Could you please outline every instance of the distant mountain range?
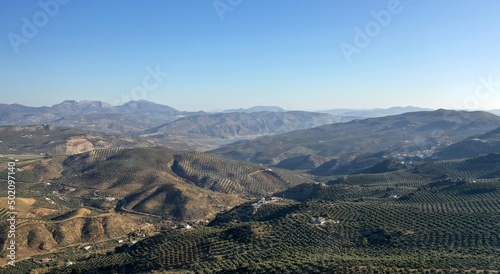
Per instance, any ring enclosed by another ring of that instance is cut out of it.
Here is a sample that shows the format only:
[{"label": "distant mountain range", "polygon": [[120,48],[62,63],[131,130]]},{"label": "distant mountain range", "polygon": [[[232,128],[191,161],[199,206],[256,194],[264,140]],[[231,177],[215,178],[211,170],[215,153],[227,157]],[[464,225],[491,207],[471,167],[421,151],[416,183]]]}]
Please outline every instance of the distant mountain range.
[{"label": "distant mountain range", "polygon": [[249,113],[266,111],[269,112],[284,112],[288,111],[284,109],[276,106],[253,106],[255,107],[246,108],[232,109],[224,110],[223,112],[227,113],[234,112],[240,112]]},{"label": "distant mountain range", "polygon": [[340,121],[339,119],[329,114],[296,111],[282,112],[275,112],[262,111],[258,112],[239,112],[208,114],[195,115],[184,117],[172,122],[167,123],[158,127],[147,130],[145,134],[187,135],[191,134],[205,136],[224,138],[228,138],[257,136],[277,134],[329,124]]},{"label": "distant mountain range", "polygon": [[[121,273],[172,272],[229,273],[326,273],[335,271],[339,273],[378,272],[401,272],[403,267],[428,271],[454,266],[466,269],[498,269],[496,254],[498,220],[500,189],[500,117],[490,113],[443,110],[423,111],[413,107],[360,112],[346,111],[333,114],[283,110],[272,107],[258,107],[218,113],[187,112],[145,101],[133,101],[117,107],[98,101],[66,101],[51,107],[32,108],[19,105],[0,105],[0,122],[17,124],[0,126],[0,162],[16,161],[15,178],[23,195],[15,201],[21,222],[16,231],[16,252],[18,272],[107,273],[112,270]],[[0,224],[0,260],[5,260],[8,249],[7,224]],[[220,146],[210,152],[182,151],[170,149],[205,149]],[[11,164],[0,168],[0,178],[7,178]],[[351,120],[360,115],[379,115],[397,113],[393,115]],[[7,218],[8,211],[0,206],[0,216]],[[12,273],[12,268],[1,268],[0,273]],[[386,267],[393,262],[405,262],[391,268]],[[5,205],[10,198],[3,196],[0,201]],[[437,260],[422,260],[423,256]]]},{"label": "distant mountain range", "polygon": [[93,130],[111,133],[127,133],[141,131],[166,122],[175,120],[186,114],[170,107],[143,100],[137,101],[131,101],[120,106],[115,106],[99,101],[81,101],[67,100],[51,107],[28,107],[16,104],[0,104],[0,125],[25,125],[50,124],[56,126],[73,127],[85,130]]},{"label": "distant mountain range", "polygon": [[153,112],[151,111],[162,112],[180,112],[171,107],[154,103],[146,100],[132,101],[126,103],[120,106],[113,106],[107,103],[100,101],[92,101],[86,100],[80,101],[70,100],[66,100],[61,103],[54,105],[51,107],[30,107],[17,104],[0,104],[0,107],[2,116],[0,116],[2,122],[7,121],[10,117],[12,120],[20,118],[11,114],[25,114],[23,115],[49,113],[55,115],[72,115],[96,113],[131,113],[140,111]]},{"label": "distant mountain range", "polygon": [[131,101],[120,106],[115,106],[99,101],[80,101],[68,100],[50,107],[28,107],[16,104],[10,105],[0,104],[0,125],[35,125],[48,124],[52,126],[65,127],[116,134],[129,134],[153,137],[165,146],[175,149],[188,150],[203,150],[212,149],[220,145],[229,143],[236,139],[246,139],[309,128],[342,121],[340,118],[324,113],[317,113],[301,111],[286,111],[277,107],[267,107],[259,106],[246,109],[228,111],[221,113],[191,112],[179,111],[171,107],[143,100],[137,101]]},{"label": "distant mountain range", "polygon": [[[409,106],[404,107],[397,106],[388,108],[385,109],[381,108],[369,109],[333,109],[329,110],[317,111],[323,113],[328,113],[333,115],[343,117],[343,120],[346,121],[350,118],[351,120],[356,119],[365,118],[380,117],[392,115],[395,115],[412,112],[429,111],[433,111],[434,109]],[[500,116],[500,110],[484,110],[487,112]]]},{"label": "distant mountain range", "polygon": [[206,114],[206,113],[184,117],[147,130],[139,134],[142,137],[155,138],[165,146],[176,149],[187,150],[192,149],[202,151],[213,149],[222,145],[231,143],[237,140],[254,139],[258,137],[277,134],[339,122],[340,118],[324,113],[317,113],[296,111],[280,112],[271,112],[264,111],[260,112],[239,112]]},{"label": "distant mountain range", "polygon": [[[376,117],[429,110],[416,107],[394,107],[386,109],[357,110],[347,109],[335,109],[322,112],[290,111],[274,106],[259,106],[243,109],[231,109],[216,113],[180,111],[172,107],[143,100],[128,102],[120,106],[113,106],[107,103],[99,101],[83,101],[68,100],[50,107],[29,107],[17,104],[0,104],[0,125],[35,125],[48,124],[59,127],[68,127],[88,131],[94,131],[115,134],[126,134],[154,138],[156,143],[160,143],[169,148],[184,150],[210,150],[237,140],[253,139],[262,136],[279,134],[298,130],[307,129],[334,123],[347,122],[368,117]],[[296,165],[305,167],[311,165],[310,158],[289,159],[279,165],[287,165],[292,162]],[[321,154],[314,157],[314,165],[325,160]],[[296,156],[309,156],[300,153]]]},{"label": "distant mountain range", "polygon": [[277,165],[282,168],[293,169],[306,169],[316,175],[330,175],[355,173],[381,162],[386,157],[406,159],[430,157],[441,148],[462,140],[471,136],[493,130],[500,125],[500,117],[486,112],[473,112],[442,110],[435,111],[415,112],[391,116],[352,121],[345,123],[339,123],[272,136],[264,137],[254,140],[240,141],[222,147],[211,152],[221,156],[258,163]]},{"label": "distant mountain range", "polygon": [[398,107],[393,107],[385,109],[381,108],[371,109],[334,109],[322,111],[321,112],[330,114],[338,116],[343,116],[361,118],[377,117],[381,117],[391,115],[396,115],[410,112],[427,111],[431,111],[434,109],[414,107],[412,106],[402,107],[396,106]]}]

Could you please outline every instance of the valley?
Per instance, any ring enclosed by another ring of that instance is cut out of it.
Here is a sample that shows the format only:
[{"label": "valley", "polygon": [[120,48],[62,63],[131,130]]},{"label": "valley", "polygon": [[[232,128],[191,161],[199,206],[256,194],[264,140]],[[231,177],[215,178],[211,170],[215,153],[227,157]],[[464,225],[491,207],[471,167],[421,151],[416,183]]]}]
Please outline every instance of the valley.
[{"label": "valley", "polygon": [[[16,230],[16,267],[7,266],[7,223],[3,222],[0,237],[2,273],[256,273],[322,273],[334,271],[341,273],[458,273],[480,271],[495,273],[500,269],[500,168],[499,117],[489,113],[442,110],[414,112],[342,122],[340,118],[326,114],[290,112],[260,107],[257,112],[233,110],[217,114],[192,114],[149,128],[135,128],[131,131],[101,131],[97,128],[60,126],[49,124],[0,126],[0,179],[6,183],[8,163],[15,163],[17,225]],[[0,194],[0,214],[3,220],[8,216],[6,188]],[[87,106],[82,111],[91,120],[97,110]],[[68,112],[79,104],[68,103],[58,108]],[[149,104],[143,102],[129,105],[133,110]],[[155,105],[156,110],[181,113]]]}]

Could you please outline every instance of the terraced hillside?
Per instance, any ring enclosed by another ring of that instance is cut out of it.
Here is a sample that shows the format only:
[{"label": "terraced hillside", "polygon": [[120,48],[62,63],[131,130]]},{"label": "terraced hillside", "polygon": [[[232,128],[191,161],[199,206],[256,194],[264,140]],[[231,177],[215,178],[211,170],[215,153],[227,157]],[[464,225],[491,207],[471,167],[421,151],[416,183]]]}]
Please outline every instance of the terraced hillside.
[{"label": "terraced hillside", "polygon": [[219,215],[207,226],[195,225],[190,230],[171,230],[140,242],[130,248],[102,256],[95,255],[68,267],[53,268],[51,273],[68,273],[94,271],[131,271],[135,273],[146,273],[152,271],[191,271],[195,273],[329,273],[333,271],[341,273],[461,273],[482,270],[493,273],[500,268],[500,177],[486,180],[472,178],[477,181],[422,180],[416,185],[410,177],[408,181],[401,181],[391,187],[387,184],[391,177],[375,173],[372,178],[366,176],[361,184],[351,180],[326,184],[314,184],[299,186],[295,193],[304,193],[307,188],[316,189],[309,192],[309,196],[297,200],[276,198],[243,204]]},{"label": "terraced hillside", "polygon": [[[18,186],[22,193],[33,191],[24,206],[27,212],[20,226],[20,239],[27,253],[37,247],[41,252],[54,251],[54,263],[41,265],[28,260],[18,262],[18,274],[37,269],[52,273],[124,272],[143,273],[154,271],[190,271],[196,273],[327,273],[333,271],[344,273],[426,273],[460,273],[464,271],[486,270],[493,274],[500,266],[500,154],[490,154],[474,158],[411,164],[388,172],[382,172],[388,165],[365,173],[315,178],[318,182],[297,173],[229,160],[202,153],[172,151],[164,148],[115,148],[94,151],[70,156],[60,164],[64,168],[60,179],[52,180],[51,185],[22,183]],[[123,219],[112,210],[113,206],[128,217],[160,219],[156,217],[176,218],[190,224],[182,229],[172,227],[141,241],[124,245],[113,244],[91,251],[74,250],[70,245],[120,236],[128,230],[152,224]],[[107,202],[108,213],[102,214],[107,205],[98,202],[107,198],[116,198],[121,201]],[[212,217],[212,221],[206,226],[199,219]],[[240,197],[252,198],[260,198],[245,203]],[[34,213],[44,207],[45,216]],[[66,260],[72,260],[72,265],[63,266]],[[89,213],[82,206],[91,208],[94,213]]]},{"label": "terraced hillside", "polygon": [[[217,212],[227,210],[246,201],[245,199],[264,196],[312,179],[308,176],[246,163],[223,159],[207,154],[192,152],[179,152],[160,147],[128,149],[118,147],[106,149],[101,149],[69,156],[9,155],[18,160],[15,170],[18,219],[16,230],[16,238],[18,259],[53,252],[74,251],[65,257],[72,260],[87,253],[82,252],[82,246],[95,242],[102,244],[101,250],[108,250],[117,244],[111,239],[127,237],[129,233],[140,228],[139,236],[150,230],[153,235],[162,229],[167,229],[175,223],[191,220],[202,222],[208,218],[213,218]],[[6,222],[0,222],[0,263],[5,263],[7,236]],[[1,191],[0,204],[7,204],[6,192]],[[0,213],[5,215],[7,210],[0,207]],[[6,170],[0,171],[6,179]],[[128,238],[127,244],[132,244],[132,239]],[[170,223],[163,223],[163,219],[168,219]]]},{"label": "terraced hillside", "polygon": [[196,219],[209,217],[216,212],[241,202],[243,198],[260,197],[312,179],[306,176],[287,171],[269,169],[261,166],[235,161],[222,159],[208,154],[192,152],[179,152],[159,147],[155,148],[115,149],[98,150],[69,157],[63,164],[64,168],[61,179],[56,182],[76,189],[76,193],[86,194],[84,190],[99,191],[101,195],[105,195],[124,198],[119,206],[125,209],[163,216],[173,217],[183,219]]},{"label": "terraced hillside", "polygon": [[[141,226],[142,222],[129,216],[125,216],[117,214],[112,214],[90,215],[90,209],[81,210],[72,215],[63,216],[60,220],[45,220],[34,218],[24,218],[19,220],[16,229],[16,245],[18,258],[22,259],[31,256],[56,251],[62,248],[74,245],[80,245],[106,241],[120,237],[126,237],[127,234]],[[9,243],[5,241],[9,229],[2,223],[0,233],[0,247],[2,251],[2,258],[0,262],[5,263],[6,248]]]},{"label": "terraced hillside", "polygon": [[[106,213],[90,207],[82,207],[82,199],[54,194],[48,189],[40,193],[41,187],[37,186],[30,187],[28,183],[17,183],[17,195],[15,199],[16,225],[15,229],[16,255],[17,261],[32,256],[60,251],[62,249],[74,246],[81,248],[84,244],[113,241],[113,239],[120,237],[126,238],[130,232],[143,227],[143,220],[133,215],[125,215],[112,212]],[[11,228],[5,220],[11,216],[7,207],[7,197],[0,197],[0,216],[4,221],[0,222],[0,264],[5,264],[10,239],[6,236]],[[39,185],[34,182],[30,185]]]},{"label": "terraced hillside", "polygon": [[482,179],[492,179],[500,177],[500,153],[492,153],[486,155],[474,158],[454,160],[440,161],[432,162],[420,165],[415,168],[415,172],[423,174],[440,176],[455,179],[461,178],[461,180]]}]

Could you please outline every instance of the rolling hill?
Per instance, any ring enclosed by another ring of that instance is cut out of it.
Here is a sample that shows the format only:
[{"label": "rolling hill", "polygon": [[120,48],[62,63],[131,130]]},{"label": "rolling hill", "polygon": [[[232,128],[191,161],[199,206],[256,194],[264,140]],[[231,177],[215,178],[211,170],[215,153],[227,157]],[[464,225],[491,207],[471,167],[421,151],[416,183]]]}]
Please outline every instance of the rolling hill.
[{"label": "rolling hill", "polygon": [[453,159],[474,157],[490,153],[500,152],[500,127],[494,130],[481,135],[473,136],[464,140],[443,148],[438,151],[435,155],[437,158],[444,159]]},{"label": "rolling hill", "polygon": [[[285,199],[275,197],[269,199],[245,203],[219,214],[206,226],[193,224],[191,229],[173,229],[146,239],[126,248],[119,248],[105,254],[96,254],[69,266],[58,266],[52,269],[52,273],[121,272],[145,273],[154,272],[237,273],[466,273],[480,271],[494,273],[500,266],[498,258],[499,239],[500,187],[498,178],[478,181],[430,180],[415,184],[414,180],[393,181],[388,185],[381,182],[382,174],[376,174],[372,178],[366,177],[357,183],[353,181],[329,184],[302,184],[275,195],[286,195]],[[20,266],[24,269],[36,269],[40,266],[24,261]],[[481,164],[485,159],[478,158],[463,160]],[[441,167],[435,166],[433,173]],[[59,257],[69,256],[63,253]]]},{"label": "rolling hill", "polygon": [[[43,157],[24,155],[14,156],[21,159],[16,165],[16,209],[19,213],[16,239],[18,258],[75,248],[80,254],[84,243],[110,245],[116,245],[115,237],[125,238],[131,231],[151,231],[153,236],[161,229],[167,229],[182,222],[190,221],[203,223],[207,219],[214,218],[216,213],[227,210],[250,199],[264,196],[313,179],[303,174],[220,158],[205,153],[173,151],[162,147],[132,148],[113,147],[106,149],[95,149],[91,151],[67,156],[63,155]],[[6,244],[6,223],[1,223],[0,228],[0,252],[5,260]],[[2,191],[1,201],[7,206],[6,191]],[[0,216],[4,216],[8,210],[4,206],[0,206]],[[2,170],[0,174],[7,179],[7,170]],[[128,244],[132,242],[129,237]]]},{"label": "rolling hill", "polygon": [[[23,222],[18,228],[19,252],[33,256],[33,260],[18,261],[15,272],[0,268],[0,273],[27,273],[33,270],[55,273],[117,272],[148,273],[153,271],[207,273],[326,273],[334,271],[341,273],[386,272],[419,273],[472,271],[476,269],[492,271],[500,267],[498,262],[500,197],[500,154],[494,153],[472,158],[415,163],[401,167],[399,162],[383,158],[383,154],[371,154],[369,158],[382,158],[383,162],[357,174],[316,178],[324,183],[316,183],[309,175],[221,158],[205,153],[175,151],[160,147],[127,149],[123,148],[101,149],[69,156],[59,156],[23,166],[19,175],[34,169],[37,164],[62,166],[59,177],[51,180],[51,185],[28,182],[18,185],[20,192],[33,196],[20,199],[19,208]],[[190,225],[172,226],[159,232],[153,228],[165,226],[164,218]],[[301,164],[326,160],[318,157],[304,157]],[[38,263],[45,258],[51,258],[54,262]],[[211,218],[207,226],[198,220]],[[117,239],[125,239],[128,234],[129,240],[118,244]],[[130,237],[151,232],[150,236]],[[0,217],[7,211],[0,208]],[[115,202],[103,202],[115,198]]]},{"label": "rolling hill", "polygon": [[97,150],[68,157],[63,163],[63,173],[58,183],[81,190],[83,195],[89,194],[88,190],[97,190],[111,196],[124,198],[120,205],[125,209],[161,216],[183,219],[200,219],[209,217],[219,211],[235,205],[244,198],[260,197],[312,179],[303,175],[281,170],[271,170],[261,166],[223,159],[208,154],[192,152],[179,152],[158,147],[155,148],[117,149]]},{"label": "rolling hill", "polygon": [[[500,123],[500,117],[486,112],[473,112],[442,110],[426,112],[415,112],[392,116],[351,121],[346,123],[338,123],[300,131],[291,132],[275,136],[267,136],[254,140],[240,141],[222,147],[210,152],[220,156],[257,163],[278,165],[282,168],[293,169],[302,169],[300,162],[291,159],[310,155],[315,156],[322,160],[314,162],[315,169],[310,169],[314,175],[328,175],[354,173],[374,165],[384,160],[383,157],[400,158],[423,158],[432,156],[438,148],[444,147],[474,135],[481,134],[497,128]],[[329,161],[323,162],[326,157]]]},{"label": "rolling hill", "polygon": [[247,113],[243,112],[221,113],[202,115],[197,115],[181,118],[177,120],[146,131],[143,133],[157,135],[157,134],[172,135],[193,135],[223,138],[248,138],[257,136],[278,134],[303,129],[314,127],[335,122],[337,118],[331,115],[326,114],[296,111],[282,112],[255,112]]},{"label": "rolling hill", "polygon": [[222,111],[226,113],[233,112],[241,112],[245,113],[260,112],[264,111],[269,112],[284,112],[288,111],[284,109],[276,106],[256,106],[248,108],[230,109],[229,109]]},{"label": "rolling hill", "polygon": [[356,119],[369,118],[380,117],[392,115],[397,115],[405,113],[414,112],[428,111],[432,111],[432,109],[416,107],[410,106],[405,107],[393,107],[385,109],[380,108],[372,109],[334,109],[322,111],[321,112],[332,114],[336,116],[351,117],[356,117]]},{"label": "rolling hill", "polygon": [[79,153],[96,149],[102,149],[112,147],[133,147],[152,146],[158,144],[153,141],[142,138],[131,137],[120,135],[78,130],[73,128],[55,127],[48,125],[39,125],[37,126],[0,126],[0,153],[7,154],[16,154],[27,153],[32,154],[65,155]]},{"label": "rolling hill", "polygon": [[[499,268],[500,158],[498,147],[500,118],[485,112],[438,111],[419,112],[333,124],[235,143],[214,151],[222,157],[209,153],[177,151],[161,147],[150,147],[157,143],[146,139],[49,126],[0,126],[0,162],[16,153],[39,154],[18,156],[16,180],[18,218],[17,235],[19,258],[33,257],[18,261],[15,269],[0,268],[0,273],[100,273],[114,272],[146,273],[155,272],[218,273],[361,273],[422,273],[485,270],[494,271]],[[287,112],[238,112],[184,117],[154,130],[165,130],[165,135],[181,132],[180,136],[197,136],[229,139],[248,134],[259,135],[321,120],[322,115]],[[58,107],[62,111],[82,111],[83,125],[100,115],[96,109],[109,107],[95,103],[79,105],[69,103]],[[123,113],[106,113],[115,119],[126,118],[130,111],[142,111],[142,104],[129,104]],[[6,247],[5,224],[0,224],[1,261],[5,263]],[[0,205],[0,217],[6,218],[7,209]],[[6,204],[6,197],[0,197],[0,204]]]},{"label": "rolling hill", "polygon": [[138,135],[156,140],[166,147],[179,150],[191,150],[204,151],[211,150],[238,140],[253,139],[260,136],[271,135],[328,124],[339,120],[338,118],[328,114],[297,111],[281,112],[266,112],[235,112],[208,114],[204,113],[196,115],[187,116],[166,124],[146,130]]}]

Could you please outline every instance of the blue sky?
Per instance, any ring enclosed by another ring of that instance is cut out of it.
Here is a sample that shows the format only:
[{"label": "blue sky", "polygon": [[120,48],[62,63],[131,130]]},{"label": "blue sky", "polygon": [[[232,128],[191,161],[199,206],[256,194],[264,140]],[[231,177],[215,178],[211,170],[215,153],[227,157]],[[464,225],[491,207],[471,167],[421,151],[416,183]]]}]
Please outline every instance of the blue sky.
[{"label": "blue sky", "polygon": [[[171,106],[181,110],[205,110],[246,107],[257,105],[275,105],[290,109],[319,110],[337,108],[369,108],[413,105],[434,108],[500,109],[500,21],[498,17],[500,1],[426,0],[419,1],[375,0],[356,1],[296,0],[136,0],[58,0],[4,0],[0,5],[0,103],[19,103],[32,106],[53,105],[66,99],[83,100],[100,100],[119,105],[130,99],[143,99]],[[380,15],[386,21],[378,21],[372,13],[390,14],[390,18]],[[356,43],[356,35],[369,38]],[[27,24],[35,28],[35,33],[29,31]],[[346,44],[351,51],[345,55]]]}]

